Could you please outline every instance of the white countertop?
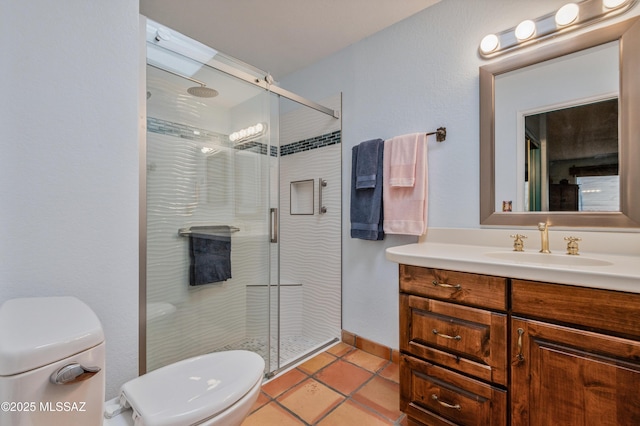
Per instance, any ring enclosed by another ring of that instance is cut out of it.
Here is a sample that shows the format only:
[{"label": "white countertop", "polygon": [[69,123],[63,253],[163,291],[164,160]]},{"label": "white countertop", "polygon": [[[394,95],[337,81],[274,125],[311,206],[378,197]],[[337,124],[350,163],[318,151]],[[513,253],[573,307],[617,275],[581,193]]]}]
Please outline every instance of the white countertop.
[{"label": "white countertop", "polygon": [[[386,248],[386,259],[396,263],[505,277],[622,291],[640,293],[640,256],[629,254],[607,254],[588,252],[583,252],[575,259],[575,263],[587,263],[591,260],[611,263],[603,266],[563,264],[548,262],[546,256],[553,256],[552,261],[572,263],[574,259],[566,259],[560,256],[575,257],[564,254],[561,250],[550,254],[540,254],[536,248],[525,249],[525,261],[520,261],[517,252],[513,252],[508,242],[503,247],[484,245],[435,242],[424,241],[418,243]],[[507,260],[497,258],[495,254],[511,258]]]}]

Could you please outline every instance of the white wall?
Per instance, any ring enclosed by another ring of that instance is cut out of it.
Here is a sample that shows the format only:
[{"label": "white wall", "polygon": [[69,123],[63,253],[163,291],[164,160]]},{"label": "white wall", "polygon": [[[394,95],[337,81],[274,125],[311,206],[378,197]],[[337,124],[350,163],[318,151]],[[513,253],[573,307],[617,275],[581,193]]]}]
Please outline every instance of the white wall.
[{"label": "white wall", "polygon": [[[451,228],[479,228],[479,124],[478,67],[489,62],[480,59],[477,53],[478,43],[484,35],[513,27],[523,19],[539,17],[555,10],[564,4],[566,0],[515,1],[511,0],[444,0],[422,12],[345,49],[302,71],[282,78],[282,86],[309,99],[321,99],[337,91],[343,91],[343,201],[347,206],[350,198],[351,148],[361,141],[420,131],[433,131],[440,126],[447,126],[447,140],[439,145],[432,137],[429,141],[429,226]],[[417,241],[415,237],[387,236],[383,243],[350,239],[349,234],[349,210],[343,210],[343,329],[392,347],[398,348],[398,290],[397,265],[385,260],[384,248]],[[616,20],[622,20],[639,13],[639,6],[631,12]]]},{"label": "white wall", "polygon": [[138,374],[138,73],[139,67],[138,2],[129,0],[81,1],[2,1],[0,17],[0,50],[2,58],[2,77],[0,81],[0,227],[0,303],[13,297],[55,295],[75,295],[96,311],[105,329],[107,345],[107,394],[113,396],[124,381]]}]

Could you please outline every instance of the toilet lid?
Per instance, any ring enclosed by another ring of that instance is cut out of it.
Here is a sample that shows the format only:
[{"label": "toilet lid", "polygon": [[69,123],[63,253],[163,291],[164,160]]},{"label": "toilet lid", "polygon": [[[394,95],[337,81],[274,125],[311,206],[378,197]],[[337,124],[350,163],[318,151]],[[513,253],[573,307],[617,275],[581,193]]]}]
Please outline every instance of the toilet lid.
[{"label": "toilet lid", "polygon": [[254,352],[239,350],[213,353],[184,360],[158,369],[125,383],[121,390],[122,395],[129,403],[137,415],[136,426],[157,426],[192,425],[214,416],[230,407],[243,397],[258,381],[262,380],[265,365],[263,359]]}]

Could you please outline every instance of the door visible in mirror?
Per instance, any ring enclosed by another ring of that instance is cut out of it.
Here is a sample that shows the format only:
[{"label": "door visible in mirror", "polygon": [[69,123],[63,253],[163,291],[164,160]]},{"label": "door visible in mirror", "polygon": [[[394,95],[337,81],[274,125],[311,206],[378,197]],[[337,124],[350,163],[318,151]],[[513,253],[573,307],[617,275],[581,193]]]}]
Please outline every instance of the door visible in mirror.
[{"label": "door visible in mirror", "polygon": [[524,157],[524,198],[525,211],[619,211],[619,189],[618,98],[601,101],[533,114],[524,116],[525,142],[521,148],[525,150]]}]

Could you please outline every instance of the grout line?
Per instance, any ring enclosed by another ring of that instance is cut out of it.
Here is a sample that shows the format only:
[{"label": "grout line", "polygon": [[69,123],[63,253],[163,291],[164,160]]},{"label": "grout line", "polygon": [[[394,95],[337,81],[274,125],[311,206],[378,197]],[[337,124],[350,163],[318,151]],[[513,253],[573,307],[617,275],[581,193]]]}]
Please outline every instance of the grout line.
[{"label": "grout line", "polygon": [[[277,397],[272,397],[265,392],[261,391],[269,400],[259,408],[250,413],[253,414],[272,402],[301,422],[306,426],[312,426],[319,423],[349,400],[355,404],[383,419],[390,422],[389,424],[395,426],[400,425],[406,414],[400,412],[400,416],[396,419],[392,419],[381,413],[369,406],[351,398],[377,377],[391,383],[398,385],[395,381],[380,375],[380,373],[390,366],[394,362],[385,358],[344,342],[351,347],[348,351],[339,356],[328,352],[326,353],[336,358],[329,363],[311,374],[299,368],[302,363],[292,367],[289,371],[296,369],[303,374],[304,378],[283,391]],[[310,379],[315,380],[340,395],[342,399],[338,404],[321,417],[313,424],[308,423],[297,414],[279,402],[278,399],[294,388],[300,385]],[[318,374],[340,360],[362,369],[372,375],[350,393],[346,395],[334,388],[317,377]],[[382,366],[375,371],[369,370],[358,364],[344,358],[353,352],[359,350],[386,361]],[[280,375],[272,380],[282,376]]]}]

